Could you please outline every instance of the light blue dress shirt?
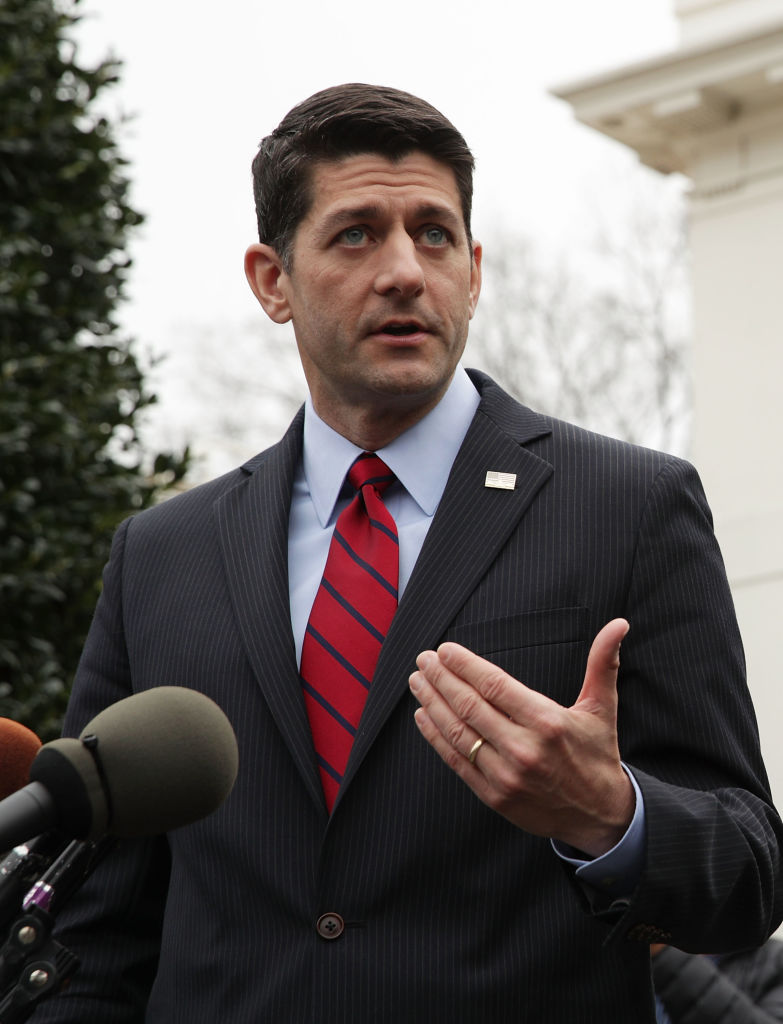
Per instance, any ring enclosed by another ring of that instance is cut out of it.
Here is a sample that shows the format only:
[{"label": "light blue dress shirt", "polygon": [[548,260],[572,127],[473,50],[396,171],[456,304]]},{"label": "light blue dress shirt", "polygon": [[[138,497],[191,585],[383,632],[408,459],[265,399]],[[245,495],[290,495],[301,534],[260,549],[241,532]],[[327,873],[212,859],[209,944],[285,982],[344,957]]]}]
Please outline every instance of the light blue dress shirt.
[{"label": "light blue dress shirt", "polygon": [[[399,596],[403,593],[443,493],[452,466],[480,401],[478,393],[464,370],[459,367],[448,390],[437,406],[422,419],[377,453],[395,474],[398,480],[384,492],[384,501],[397,526],[399,542]],[[349,468],[362,450],[334,430],[319,418],[308,397],[305,409],[303,458],[295,477],[289,525],[289,582],[291,615],[298,665],[307,622],[326,562],[333,529],[339,515],[352,498],[353,492],[344,482]]]},{"label": "light blue dress shirt", "polygon": [[[451,468],[479,404],[480,396],[464,370],[459,366],[443,399],[425,417],[377,452],[398,478],[384,493],[384,501],[397,526],[400,546],[399,593],[401,598],[442,496]],[[303,457],[295,475],[289,525],[289,578],[291,618],[298,664],[301,657],[302,643],[309,616],[324,568],[335,522],[352,497],[352,491],[344,483],[348,470],[361,450],[321,420],[308,397],[305,408]],[[642,795],[631,773],[626,769],[636,792],[636,809],[633,821],[620,843],[605,855],[590,862],[564,844],[552,843],[558,855],[576,867],[580,879],[619,899],[630,894],[641,872],[644,853],[644,816]]]}]

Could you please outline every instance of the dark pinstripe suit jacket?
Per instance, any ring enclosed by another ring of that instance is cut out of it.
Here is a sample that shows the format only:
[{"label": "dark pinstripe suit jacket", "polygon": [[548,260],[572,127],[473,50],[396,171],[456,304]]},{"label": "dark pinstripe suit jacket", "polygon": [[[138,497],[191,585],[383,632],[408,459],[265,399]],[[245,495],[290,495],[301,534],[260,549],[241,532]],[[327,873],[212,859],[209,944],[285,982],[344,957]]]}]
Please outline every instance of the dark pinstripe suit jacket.
[{"label": "dark pinstripe suit jacket", "polygon": [[[661,939],[692,950],[717,950],[760,942],[782,917],[778,883],[780,823],[770,803],[732,606],[706,503],[694,470],[683,461],[596,436],[522,408],[487,378],[474,374],[483,398],[384,646],[340,797],[327,820],[299,685],[289,618],[286,534],[293,474],[301,446],[301,414],[281,442],[240,470],[137,516],[120,528],[74,690],[67,728],[76,732],[102,706],[138,689],[174,683],[208,692],[230,716],[239,740],[242,766],[234,791],[219,812],[162,840],[127,843],[98,871],[63,919],[63,938],[84,960],[67,996],[52,1001],[36,1020],[305,1024],[653,1021],[647,942]],[[417,734],[407,680],[417,653],[446,639],[458,640],[567,706],[580,690],[590,640],[615,615],[631,620],[620,672],[620,745],[644,792],[647,822],[647,866],[631,900],[613,905],[581,889],[544,840],[521,832],[482,805]],[[327,942],[315,930],[318,916],[331,910],[347,922],[342,936]],[[487,469],[517,474],[513,492],[485,488]]]}]

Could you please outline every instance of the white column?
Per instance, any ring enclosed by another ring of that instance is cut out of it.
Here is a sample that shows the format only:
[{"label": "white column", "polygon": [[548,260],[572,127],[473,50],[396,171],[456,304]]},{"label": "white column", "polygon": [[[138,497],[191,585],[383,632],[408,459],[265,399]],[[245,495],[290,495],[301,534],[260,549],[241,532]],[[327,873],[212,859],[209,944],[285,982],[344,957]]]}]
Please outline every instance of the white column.
[{"label": "white column", "polygon": [[783,805],[783,293],[783,5],[780,0],[675,0],[683,44],[674,52],[553,91],[571,104],[578,119],[635,149],[643,162],[663,172],[683,172],[692,182],[690,203],[693,289],[694,442],[692,458],[703,478],[724,555],[746,649],[750,686],[759,719],[762,745],[777,802]]}]

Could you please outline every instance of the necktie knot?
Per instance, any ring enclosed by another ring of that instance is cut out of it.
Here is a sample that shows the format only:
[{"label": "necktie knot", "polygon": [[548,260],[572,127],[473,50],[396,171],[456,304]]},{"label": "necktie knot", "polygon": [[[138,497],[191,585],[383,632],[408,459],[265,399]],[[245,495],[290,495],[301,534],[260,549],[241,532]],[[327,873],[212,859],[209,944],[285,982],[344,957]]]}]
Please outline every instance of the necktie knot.
[{"label": "necktie knot", "polygon": [[359,492],[365,486],[369,484],[380,494],[396,479],[395,475],[383,461],[375,454],[371,452],[365,452],[357,457],[348,472],[348,479],[352,487]]}]

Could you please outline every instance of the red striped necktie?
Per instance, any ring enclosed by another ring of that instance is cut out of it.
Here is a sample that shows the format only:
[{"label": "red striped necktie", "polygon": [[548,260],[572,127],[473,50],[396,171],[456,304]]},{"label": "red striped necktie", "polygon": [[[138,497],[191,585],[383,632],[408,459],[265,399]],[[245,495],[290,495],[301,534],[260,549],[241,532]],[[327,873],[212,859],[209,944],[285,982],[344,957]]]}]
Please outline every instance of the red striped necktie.
[{"label": "red striped necktie", "polygon": [[348,480],[358,493],[337,519],[324,572],[312,609],[303,642],[300,672],[326,804],[330,812],[340,786],[382,644],[397,607],[398,569],[398,539],[395,523],[380,495],[396,478],[382,460],[367,451],[358,457],[348,472]]}]

